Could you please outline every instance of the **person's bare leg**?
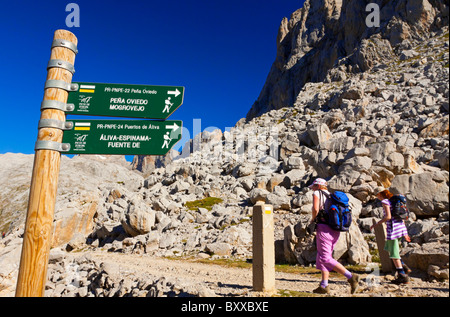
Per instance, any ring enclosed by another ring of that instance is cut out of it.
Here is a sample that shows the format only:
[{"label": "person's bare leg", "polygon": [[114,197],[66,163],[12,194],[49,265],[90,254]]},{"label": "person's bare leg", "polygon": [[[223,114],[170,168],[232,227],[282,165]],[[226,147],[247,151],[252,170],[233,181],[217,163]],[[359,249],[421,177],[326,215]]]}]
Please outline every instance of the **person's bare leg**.
[{"label": "person's bare leg", "polygon": [[395,268],[401,268],[403,267],[400,259],[392,259],[392,260],[394,264]]},{"label": "person's bare leg", "polygon": [[337,263],[333,269],[334,271],[343,275],[345,275],[345,274],[347,271],[343,265],[339,263]]},{"label": "person's bare leg", "polygon": [[328,281],[329,277],[329,272],[326,270],[322,271],[321,270],[322,276],[322,281]]}]

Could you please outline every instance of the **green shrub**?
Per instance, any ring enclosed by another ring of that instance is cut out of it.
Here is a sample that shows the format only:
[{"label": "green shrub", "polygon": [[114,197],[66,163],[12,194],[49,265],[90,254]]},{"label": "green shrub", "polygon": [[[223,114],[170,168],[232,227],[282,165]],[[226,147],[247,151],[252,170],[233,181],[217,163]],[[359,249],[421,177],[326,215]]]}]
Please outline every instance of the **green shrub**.
[{"label": "green shrub", "polygon": [[223,202],[223,199],[215,197],[209,197],[199,200],[186,202],[185,205],[189,210],[196,210],[199,208],[205,208],[210,211],[214,205]]}]

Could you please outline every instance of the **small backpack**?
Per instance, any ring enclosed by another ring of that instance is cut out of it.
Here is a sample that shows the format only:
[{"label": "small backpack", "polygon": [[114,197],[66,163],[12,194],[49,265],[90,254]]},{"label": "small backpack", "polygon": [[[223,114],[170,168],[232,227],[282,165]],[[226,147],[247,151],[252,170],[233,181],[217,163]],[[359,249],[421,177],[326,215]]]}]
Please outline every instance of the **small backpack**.
[{"label": "small backpack", "polygon": [[409,211],[407,207],[407,204],[406,197],[402,195],[394,195],[394,196],[389,199],[389,200],[391,204],[391,217],[396,220],[407,220],[409,217]]},{"label": "small backpack", "polygon": [[349,231],[349,228],[352,222],[352,215],[349,204],[349,199],[347,195],[343,192],[339,191],[334,192],[333,194],[329,195],[322,191],[319,192],[323,193],[329,199],[331,199],[331,204],[328,210],[320,210],[319,215],[319,223],[323,223],[329,225],[333,229],[337,231],[345,232]]}]

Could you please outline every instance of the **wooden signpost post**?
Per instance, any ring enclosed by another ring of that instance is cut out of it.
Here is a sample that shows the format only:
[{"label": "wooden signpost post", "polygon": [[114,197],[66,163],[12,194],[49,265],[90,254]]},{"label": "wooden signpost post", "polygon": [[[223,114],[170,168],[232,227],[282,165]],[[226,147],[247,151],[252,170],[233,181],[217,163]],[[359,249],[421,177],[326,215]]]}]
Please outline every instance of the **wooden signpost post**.
[{"label": "wooden signpost post", "polygon": [[[384,223],[382,224],[374,227],[374,229],[376,240],[378,250],[383,273],[390,273],[395,271],[395,268],[392,261],[389,256],[389,252],[384,249],[385,242],[386,238],[386,226]],[[373,225],[377,224],[377,220],[373,218]]]},{"label": "wooden signpost post", "polygon": [[[23,243],[19,272],[16,289],[16,297],[39,297],[44,295],[53,221],[60,164],[60,152],[46,149],[36,150],[33,169]],[[54,61],[56,66],[48,68],[47,79],[47,87],[44,91],[43,100],[63,104],[67,103],[68,93],[66,88],[70,87],[73,75],[71,71],[59,66],[73,65],[75,60],[77,39],[71,32],[63,30],[57,30],[54,35],[54,39],[51,51],[51,61]],[[53,144],[62,143],[63,131],[59,129],[50,127],[39,128],[37,140],[42,143]],[[42,110],[41,115],[41,120],[53,120],[62,122],[66,119],[64,111],[51,108]]]},{"label": "wooden signpost post", "polygon": [[[40,297],[44,296],[56,197],[61,153],[72,154],[158,155],[165,155],[181,138],[182,120],[164,121],[183,103],[184,87],[176,86],[160,86],[80,83],[72,83],[74,64],[78,41],[74,34],[65,30],[57,30],[54,35],[44,92],[37,141],[35,147],[35,155],[23,242],[16,292],[16,297]],[[74,114],[115,117],[128,117],[160,120],[66,120],[66,114]]]}]

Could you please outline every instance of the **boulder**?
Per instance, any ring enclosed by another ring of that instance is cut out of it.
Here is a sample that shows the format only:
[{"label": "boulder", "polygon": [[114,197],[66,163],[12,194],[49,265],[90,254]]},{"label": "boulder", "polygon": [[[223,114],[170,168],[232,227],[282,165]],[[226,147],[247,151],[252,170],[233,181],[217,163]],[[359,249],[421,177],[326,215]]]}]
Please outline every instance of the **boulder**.
[{"label": "boulder", "polygon": [[284,159],[295,153],[300,153],[301,149],[301,147],[300,142],[297,142],[286,139],[285,139],[281,142],[280,151],[280,158]]},{"label": "boulder", "polygon": [[449,173],[446,171],[436,171],[432,172],[426,172],[418,174],[408,175],[397,175],[393,180],[391,187],[391,190],[395,195],[400,193],[406,196],[408,202],[408,206],[411,212],[413,212],[418,216],[437,216],[442,212],[449,210]]},{"label": "boulder", "polygon": [[205,252],[209,253],[213,255],[224,256],[230,256],[232,251],[232,247],[230,244],[223,242],[218,242],[214,243],[210,243],[205,246]]},{"label": "boulder", "polygon": [[248,176],[254,174],[256,170],[256,165],[254,164],[249,163],[246,163],[236,166],[232,173],[232,175],[236,177],[236,178]]},{"label": "boulder", "polygon": [[273,192],[267,195],[265,200],[266,204],[268,204],[272,205],[274,210],[278,210],[281,209],[286,210],[290,210],[291,208],[290,199],[285,188],[281,186],[276,186]]},{"label": "boulder", "polygon": [[81,195],[77,198],[75,194],[72,197],[72,201],[57,201],[55,208],[55,213],[53,227],[52,242],[51,246],[54,247],[60,246],[69,242],[77,236],[81,235],[87,237],[92,232],[94,225],[94,215],[96,214],[98,206],[98,197],[94,194],[85,193],[85,195]]},{"label": "boulder", "polygon": [[369,252],[369,247],[362,234],[356,220],[354,219],[348,233],[341,233],[338,241],[335,246],[333,256],[335,259],[339,259],[345,255],[346,255],[345,260],[350,264],[366,264],[371,262],[371,256]]},{"label": "boulder", "polygon": [[314,224],[310,224],[310,216],[302,216],[297,224],[288,226],[284,228],[283,251],[284,259],[278,259],[280,263],[286,263],[293,264],[308,265],[315,262],[316,258],[316,247],[314,229]]},{"label": "boulder", "polygon": [[382,142],[371,144],[368,147],[370,152],[370,156],[375,164],[381,166],[388,167],[390,166],[390,162],[388,159],[388,157],[391,153],[396,152],[396,147],[395,143],[388,141],[386,142]]},{"label": "boulder", "polygon": [[290,156],[285,160],[284,167],[285,171],[289,171],[293,169],[297,169],[304,170],[305,168],[303,161],[303,159],[297,154],[298,155],[293,154],[295,155]]},{"label": "boulder", "polygon": [[226,228],[218,238],[217,242],[221,242],[229,244],[233,246],[250,245],[252,242],[252,237],[250,233],[246,230],[242,228],[234,226],[231,226]]},{"label": "boulder", "polygon": [[284,232],[283,248],[284,252],[283,253],[284,257],[283,261],[280,261],[280,262],[292,264],[296,264],[299,262],[295,253],[295,249],[297,245],[299,240],[297,236],[295,235],[294,230],[294,226],[290,225],[290,226],[285,227]]},{"label": "boulder", "polygon": [[440,280],[447,279],[448,281],[449,277],[449,268],[442,268],[436,265],[429,265],[429,266],[427,271],[428,275],[432,276]]},{"label": "boulder", "polygon": [[[431,242],[433,243],[425,243],[422,245],[414,244],[410,244],[405,248],[402,249],[401,254],[402,258],[408,266],[427,272],[430,268],[430,266],[436,266],[440,269],[448,269],[449,265],[449,247],[448,243]],[[432,268],[432,272],[437,270]]]},{"label": "boulder", "polygon": [[431,138],[441,136],[449,135],[449,116],[447,115],[441,118],[434,121],[425,128],[421,130],[419,136],[423,138]]},{"label": "boulder", "polygon": [[354,156],[347,160],[339,167],[338,172],[341,172],[347,170],[354,170],[362,172],[366,171],[370,169],[372,165],[372,160],[370,157],[366,156]]},{"label": "boulder", "polygon": [[332,138],[328,140],[321,143],[318,147],[319,150],[326,150],[330,152],[337,152],[346,153],[352,149],[354,148],[355,137],[350,137],[344,136],[346,137],[340,137]]},{"label": "boulder", "polygon": [[435,152],[434,156],[438,161],[439,164],[441,168],[446,169],[444,170],[449,171],[449,148],[445,148],[443,149]]},{"label": "boulder", "polygon": [[328,188],[332,191],[339,190],[337,191],[349,192],[355,182],[357,181],[361,174],[359,171],[354,170],[350,168],[346,169],[340,173],[332,177],[328,182]]},{"label": "boulder", "polygon": [[270,194],[270,192],[263,188],[255,188],[251,190],[249,194],[249,198],[252,204],[254,204],[259,201],[263,201],[264,202],[269,194]]},{"label": "boulder", "polygon": [[316,146],[331,139],[332,135],[327,125],[325,124],[321,124],[314,126],[310,127],[307,131],[313,142]]},{"label": "boulder", "polygon": [[156,212],[143,202],[138,200],[133,202],[129,204],[128,210],[121,222],[122,225],[127,234],[134,237],[135,236],[149,233],[152,229],[155,224],[155,218]]},{"label": "boulder", "polygon": [[293,169],[288,172],[287,173],[282,175],[283,177],[284,175],[282,185],[287,188],[290,188],[294,186],[301,186],[301,183],[305,181],[305,175],[307,175],[306,171],[303,169]]}]

